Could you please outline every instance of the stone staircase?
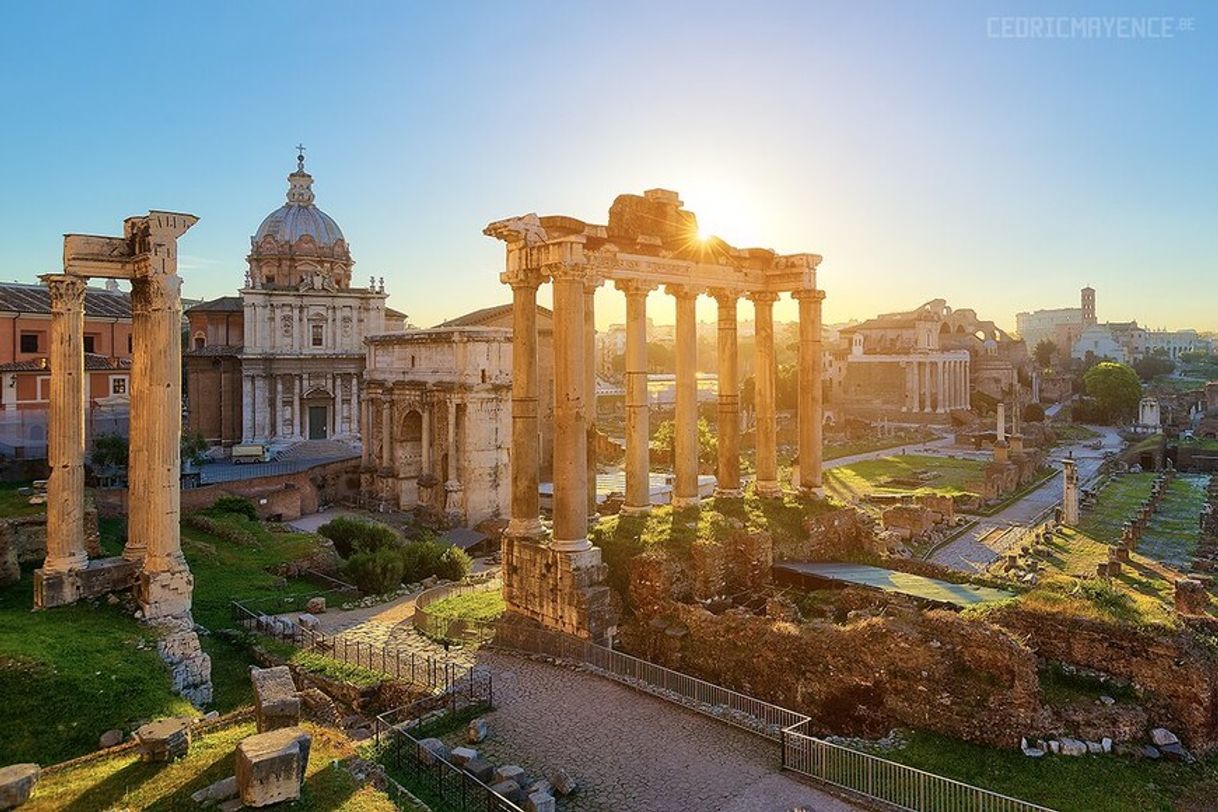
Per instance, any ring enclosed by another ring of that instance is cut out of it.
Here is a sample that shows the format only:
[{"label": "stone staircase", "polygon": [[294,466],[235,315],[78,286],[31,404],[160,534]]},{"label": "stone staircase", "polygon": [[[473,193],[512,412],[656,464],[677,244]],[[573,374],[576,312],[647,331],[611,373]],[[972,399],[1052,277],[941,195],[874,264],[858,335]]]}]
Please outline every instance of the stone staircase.
[{"label": "stone staircase", "polygon": [[295,443],[285,447],[274,458],[278,461],[341,459],[358,456],[358,450],[347,443],[336,440],[309,440]]}]

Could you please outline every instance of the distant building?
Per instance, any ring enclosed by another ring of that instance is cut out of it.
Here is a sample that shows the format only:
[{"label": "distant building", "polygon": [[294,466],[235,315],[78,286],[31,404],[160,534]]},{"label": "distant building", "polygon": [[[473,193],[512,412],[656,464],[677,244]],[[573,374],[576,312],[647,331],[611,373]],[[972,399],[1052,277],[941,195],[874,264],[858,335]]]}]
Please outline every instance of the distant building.
[{"label": "distant building", "polygon": [[1128,363],[1132,360],[1126,347],[1117,337],[1110,325],[1094,325],[1085,329],[1072,348],[1072,357],[1085,360],[1089,355],[1096,359],[1107,359],[1124,363]]},{"label": "distant building", "polygon": [[1042,341],[1052,341],[1063,355],[1069,353],[1086,328],[1096,324],[1096,297],[1094,288],[1084,287],[1080,296],[1080,308],[1066,308],[1046,309],[1016,313],[1017,335],[1025,341],[1030,352]]}]

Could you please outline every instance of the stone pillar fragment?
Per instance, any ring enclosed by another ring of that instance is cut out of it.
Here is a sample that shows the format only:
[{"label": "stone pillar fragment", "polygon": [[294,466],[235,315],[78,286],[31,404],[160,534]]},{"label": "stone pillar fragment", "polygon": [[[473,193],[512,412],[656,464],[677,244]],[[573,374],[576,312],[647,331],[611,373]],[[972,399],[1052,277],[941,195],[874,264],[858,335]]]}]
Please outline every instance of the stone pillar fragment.
[{"label": "stone pillar fragment", "polygon": [[536,298],[540,277],[535,274],[518,274],[510,280],[513,296],[512,369],[512,443],[510,463],[511,489],[508,535],[519,538],[538,538],[543,532],[540,517],[539,491],[540,456],[539,395],[537,307]]},{"label": "stone pillar fragment", "polygon": [[50,344],[51,395],[49,408],[48,457],[50,476],[47,487],[47,555],[42,568],[45,572],[67,572],[84,568],[87,562],[84,525],[85,377],[83,342],[85,279],[61,275],[42,276],[49,289],[52,314]]},{"label": "stone pillar fragment", "polygon": [[821,310],[825,292],[817,290],[803,290],[793,294],[799,305],[799,363],[798,394],[799,488],[804,491],[815,491],[821,487],[822,446],[823,438],[823,416]]},{"label": "stone pillar fragment", "polygon": [[1079,521],[1079,489],[1077,463],[1072,459],[1066,458],[1063,462],[1063,513],[1062,522],[1065,526],[1076,527]]},{"label": "stone pillar fragment", "polygon": [[640,515],[650,511],[649,444],[649,394],[648,390],[646,300],[652,286],[635,282],[619,282],[615,286],[626,295],[626,324],[625,347],[626,421],[625,496],[622,512],[628,515]]},{"label": "stone pillar fragment", "polygon": [[697,290],[687,286],[668,286],[667,292],[676,298],[676,398],[674,420],[674,463],[675,479],[672,501],[674,510],[697,505],[699,501],[698,484],[698,447],[696,358],[697,338],[696,305]]},{"label": "stone pillar fragment", "polygon": [[587,411],[587,456],[588,504],[589,515],[595,515],[597,509],[596,418],[597,414],[596,395],[595,297],[595,292],[601,281],[590,276],[585,281],[584,316],[584,362],[585,400]]},{"label": "stone pillar fragment", "polygon": [[718,413],[717,482],[715,496],[721,498],[737,498],[741,495],[740,482],[739,440],[740,425],[739,402],[737,312],[737,294],[733,291],[713,291],[718,307],[718,395],[717,399]]},{"label": "stone pillar fragment", "polygon": [[756,361],[755,366],[756,437],[756,489],[759,496],[770,498],[781,496],[781,487],[778,481],[776,449],[776,404],[775,400],[776,368],[773,322],[773,305],[778,297],[774,292],[756,292],[749,295],[754,304],[755,316]]},{"label": "stone pillar fragment", "polygon": [[584,269],[577,265],[557,265],[552,273],[553,289],[555,410],[553,548],[562,552],[580,552],[592,548],[587,536],[588,522],[587,499],[587,446],[584,368]]}]

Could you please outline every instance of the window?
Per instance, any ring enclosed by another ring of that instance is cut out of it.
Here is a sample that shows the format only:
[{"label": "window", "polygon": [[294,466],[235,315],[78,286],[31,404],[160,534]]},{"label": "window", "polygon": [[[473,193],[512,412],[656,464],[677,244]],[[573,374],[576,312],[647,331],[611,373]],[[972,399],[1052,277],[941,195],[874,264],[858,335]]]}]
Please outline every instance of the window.
[{"label": "window", "polygon": [[122,395],[127,394],[128,384],[128,376],[111,376],[110,381],[110,389],[112,395]]},{"label": "window", "polygon": [[200,350],[204,348],[206,342],[204,336],[196,336],[194,339],[194,347],[196,350]]},{"label": "window", "polygon": [[324,338],[324,326],[319,324],[311,325],[311,343],[313,347],[319,347],[323,346]]},{"label": "window", "polygon": [[20,336],[20,351],[23,353],[37,353],[39,350],[39,333],[22,333]]},{"label": "window", "polygon": [[95,353],[95,337],[91,335],[87,335],[83,337],[83,351],[86,353]]}]

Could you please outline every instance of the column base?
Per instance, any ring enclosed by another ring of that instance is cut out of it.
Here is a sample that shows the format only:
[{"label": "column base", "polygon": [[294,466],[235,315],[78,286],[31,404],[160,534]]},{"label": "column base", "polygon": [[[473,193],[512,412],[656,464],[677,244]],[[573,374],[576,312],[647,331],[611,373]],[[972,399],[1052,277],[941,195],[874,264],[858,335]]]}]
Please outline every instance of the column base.
[{"label": "column base", "polygon": [[546,531],[539,517],[525,519],[511,518],[504,534],[517,539],[534,540],[544,537]]},{"label": "column base", "polygon": [[737,499],[742,498],[743,494],[742,490],[739,488],[716,488],[714,492],[714,498],[719,499]]},{"label": "column base", "polygon": [[90,561],[86,567],[69,572],[57,572],[40,569],[34,572],[34,608],[44,609],[72,604],[79,600],[129,588],[138,580],[138,563],[118,557]]},{"label": "column base", "polygon": [[183,562],[177,567],[171,560],[169,568],[148,570],[155,562],[149,558],[136,586],[136,596],[141,608],[143,619],[154,620],[190,614],[193,588],[193,576]]},{"label": "column base", "polygon": [[53,559],[49,557],[45,559],[40,571],[48,573],[57,573],[64,574],[84,569],[88,566],[88,555],[82,552],[72,555]]},{"label": "column base", "polygon": [[620,511],[620,515],[636,517],[649,515],[651,511],[651,504],[638,506],[623,505]]},{"label": "column base", "polygon": [[823,486],[800,486],[799,490],[802,495],[809,496],[814,496],[820,498],[825,498],[825,491]]},{"label": "column base", "polygon": [[696,507],[700,504],[700,497],[696,496],[673,496],[671,500],[671,504],[674,510],[678,510]]},{"label": "column base", "polygon": [[550,548],[556,552],[567,553],[581,553],[593,549],[591,542],[586,538],[570,540],[561,540],[556,538],[551,541]]},{"label": "column base", "polygon": [[776,481],[764,481],[758,480],[756,484],[756,492],[759,497],[766,498],[782,498],[782,486]]}]

